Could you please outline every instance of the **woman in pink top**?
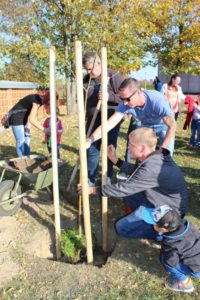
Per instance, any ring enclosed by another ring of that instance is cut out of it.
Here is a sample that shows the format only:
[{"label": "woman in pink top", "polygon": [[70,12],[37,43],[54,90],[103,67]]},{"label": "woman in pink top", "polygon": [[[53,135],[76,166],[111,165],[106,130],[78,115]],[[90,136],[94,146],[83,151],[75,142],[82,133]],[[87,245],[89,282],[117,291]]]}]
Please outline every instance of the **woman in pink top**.
[{"label": "woman in pink top", "polygon": [[161,91],[165,96],[170,103],[172,108],[173,108],[175,115],[175,120],[177,120],[180,110],[180,103],[182,99],[185,99],[185,95],[184,95],[180,86],[179,85],[181,81],[181,77],[177,74],[173,74],[170,79],[169,84],[165,83],[162,87]]}]

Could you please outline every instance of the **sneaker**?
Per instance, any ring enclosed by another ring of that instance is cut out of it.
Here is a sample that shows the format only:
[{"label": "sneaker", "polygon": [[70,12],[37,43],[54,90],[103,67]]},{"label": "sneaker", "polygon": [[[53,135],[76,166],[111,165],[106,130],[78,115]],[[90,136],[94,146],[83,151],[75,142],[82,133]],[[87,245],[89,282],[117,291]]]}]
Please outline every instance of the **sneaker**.
[{"label": "sneaker", "polygon": [[170,277],[167,282],[168,287],[172,290],[175,291],[179,292],[192,293],[194,291],[194,287],[190,278],[188,276],[188,278],[186,282],[184,281],[177,281],[179,280],[172,278],[174,277]]},{"label": "sneaker", "polygon": [[129,176],[127,176],[129,175],[123,172],[120,173],[117,173],[116,176],[117,179],[123,181],[127,180]]}]

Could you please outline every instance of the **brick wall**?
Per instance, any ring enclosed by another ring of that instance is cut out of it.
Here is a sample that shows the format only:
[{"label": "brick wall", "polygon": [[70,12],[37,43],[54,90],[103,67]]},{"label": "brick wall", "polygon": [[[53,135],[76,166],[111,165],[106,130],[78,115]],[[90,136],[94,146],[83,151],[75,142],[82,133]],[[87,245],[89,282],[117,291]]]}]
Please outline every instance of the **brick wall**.
[{"label": "brick wall", "polygon": [[22,90],[18,89],[0,89],[0,112],[1,116],[3,115],[15,105],[19,100],[28,95],[33,94],[37,92],[37,90],[23,89]]},{"label": "brick wall", "polygon": [[15,105],[19,100],[28,95],[32,94],[37,93],[37,90],[35,89],[0,89],[0,119],[1,119],[3,115]]}]

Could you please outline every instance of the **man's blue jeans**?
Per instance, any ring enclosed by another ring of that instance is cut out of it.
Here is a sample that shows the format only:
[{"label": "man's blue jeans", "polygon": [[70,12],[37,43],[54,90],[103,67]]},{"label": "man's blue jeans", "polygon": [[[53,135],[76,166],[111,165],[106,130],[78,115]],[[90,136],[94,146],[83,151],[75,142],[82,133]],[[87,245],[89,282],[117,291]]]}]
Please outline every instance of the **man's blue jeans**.
[{"label": "man's blue jeans", "polygon": [[17,156],[20,157],[26,156],[30,156],[30,137],[26,137],[25,134],[25,126],[23,125],[14,125],[16,126],[12,126],[12,130],[16,141],[16,148]]},{"label": "man's blue jeans", "polygon": [[[140,125],[140,127],[138,122],[137,128],[142,128],[143,127],[152,128],[152,129],[156,134],[159,140],[158,141],[158,145],[161,145],[163,142],[165,138],[166,133],[168,128],[167,127],[165,124],[149,125]],[[174,138],[173,138],[167,148],[170,152],[172,156],[173,155],[174,147]],[[128,151],[126,154],[126,161],[130,161],[130,157],[128,155]],[[129,125],[130,131],[128,129],[129,134],[132,130],[137,129],[135,128],[131,129]]]},{"label": "man's blue jeans", "polygon": [[160,259],[160,260],[163,266],[169,275],[174,278],[178,280],[179,281],[183,281],[187,279],[187,276],[190,276],[194,278],[200,278],[200,272],[194,273],[192,271],[188,266],[182,263],[178,263],[174,268],[165,262],[161,254]]},{"label": "man's blue jeans", "polygon": [[[152,128],[153,130],[156,134],[159,139],[158,143],[160,146],[163,142],[166,135],[167,129],[168,129],[166,125],[164,124],[158,124],[156,125],[146,126],[142,126],[140,127],[145,127]],[[173,137],[170,143],[167,148],[170,152],[172,156],[173,155],[174,147],[174,139]]]},{"label": "man's blue jeans", "polygon": [[131,160],[130,152],[129,147],[129,134],[134,130],[140,127],[141,126],[141,122],[138,120],[132,117],[131,116],[130,124],[129,122],[129,127],[127,133],[127,142],[125,156],[125,160],[126,162],[130,162]]},{"label": "man's blue jeans", "polygon": [[115,227],[118,234],[126,238],[145,238],[149,239],[156,240],[158,236],[158,234],[154,229],[152,225],[150,224],[145,223],[138,215],[138,211],[142,206],[145,207],[153,207],[150,202],[146,199],[145,194],[141,192],[131,196],[124,198],[125,202],[127,203],[128,207],[132,209],[133,211],[132,213],[122,218],[116,222]]},{"label": "man's blue jeans", "polygon": [[[88,176],[90,183],[95,184],[95,180],[98,168],[100,152],[101,144],[101,140],[97,140],[99,141],[94,142],[87,151],[88,171]],[[120,124],[119,124],[113,128],[108,134],[108,145],[114,145],[115,149],[117,145],[117,140],[119,132],[120,126]],[[113,164],[109,159],[108,161],[108,177],[111,178],[113,173]]]}]

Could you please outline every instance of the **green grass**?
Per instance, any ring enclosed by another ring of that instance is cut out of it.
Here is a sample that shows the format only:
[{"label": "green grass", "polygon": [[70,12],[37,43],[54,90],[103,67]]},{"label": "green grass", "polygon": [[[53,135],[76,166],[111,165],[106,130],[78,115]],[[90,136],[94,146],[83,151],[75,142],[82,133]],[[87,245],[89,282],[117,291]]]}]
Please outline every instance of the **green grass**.
[{"label": "green grass", "polygon": [[[200,280],[194,280],[196,291],[191,295],[174,293],[164,286],[166,274],[160,265],[158,257],[159,251],[140,241],[120,240],[117,243],[118,250],[107,265],[101,269],[96,270],[95,267],[88,267],[85,276],[89,278],[87,282],[73,290],[71,297],[65,297],[68,286],[68,266],[61,268],[63,273],[59,274],[59,265],[56,273],[51,275],[58,290],[62,288],[62,292],[57,296],[53,296],[53,284],[48,283],[48,276],[42,273],[46,270],[40,261],[37,266],[37,271],[40,276],[40,285],[44,277],[48,288],[46,292],[49,293],[49,297],[38,298],[38,291],[41,287],[37,282],[37,278],[27,278],[25,282],[22,277],[13,280],[4,287],[0,292],[0,299],[14,299],[12,295],[17,295],[16,299],[76,299],[119,300],[131,299],[132,300],[161,300],[159,299],[174,300],[185,299],[196,300],[200,299]],[[178,120],[178,127],[175,146],[174,159],[184,173],[189,192],[189,201],[190,205],[188,217],[200,230],[200,150],[194,149],[189,149],[187,146],[189,139],[190,131],[183,131],[182,129],[185,118],[185,114],[181,114]],[[67,167],[65,172],[60,180],[62,185],[66,186],[73,167],[78,157],[79,142],[78,141],[78,127],[77,116],[66,116],[64,106],[61,110],[64,129],[62,140],[61,158],[67,161]],[[0,159],[3,159],[16,157],[15,150],[14,139],[10,130],[1,133]],[[33,128],[31,147],[33,153],[37,154],[48,155],[46,145],[42,144],[43,137],[41,132]],[[126,143],[125,136],[129,122],[125,121],[121,127],[121,133],[118,142],[118,147],[117,151],[120,157],[124,158],[125,147]],[[122,214],[121,207],[118,202],[111,199],[109,203],[109,210],[112,210],[114,205],[118,214]],[[76,272],[79,269],[74,270],[74,276],[78,276]],[[41,123],[45,116],[40,118]],[[35,292],[36,298],[32,296]],[[83,267],[77,266],[81,270]],[[34,265],[30,268],[34,269]]]}]

